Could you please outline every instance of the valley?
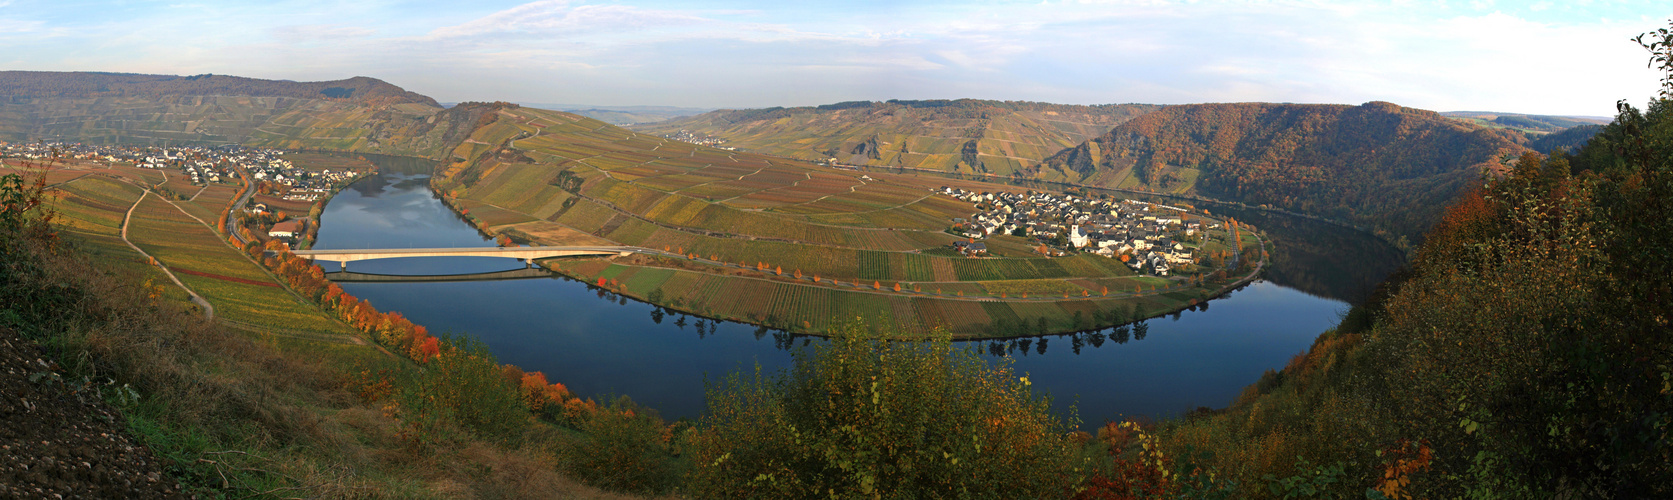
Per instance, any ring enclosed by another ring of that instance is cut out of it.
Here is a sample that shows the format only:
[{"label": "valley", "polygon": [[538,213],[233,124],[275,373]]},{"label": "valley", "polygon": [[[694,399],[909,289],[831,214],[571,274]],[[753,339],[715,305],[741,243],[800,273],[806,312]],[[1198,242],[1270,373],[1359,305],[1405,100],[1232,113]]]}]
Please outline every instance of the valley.
[{"label": "valley", "polygon": [[[981,439],[1018,440],[1002,449],[1056,466],[1089,465],[1049,479],[1096,489],[1127,472],[1134,439],[1202,465],[1183,478],[1177,462],[1154,461],[1158,484],[1256,494],[1308,474],[1306,457],[1354,458],[1355,475],[1376,476],[1379,445],[1403,454],[1472,449],[1470,436],[1491,412],[1521,411],[1503,401],[1459,403],[1462,432],[1410,408],[1371,406],[1382,390],[1451,405],[1449,389],[1428,374],[1508,363],[1467,353],[1543,352],[1508,326],[1529,311],[1592,313],[1561,296],[1555,285],[1603,264],[1591,257],[1577,270],[1528,269],[1523,260],[1550,260],[1542,231],[1555,226],[1569,244],[1609,233],[1562,217],[1592,217],[1590,209],[1519,212],[1499,200],[1639,200],[1633,188],[1589,198],[1598,172],[1626,176],[1600,148],[1548,157],[1527,151],[1532,137],[1381,102],[1359,105],[1236,104],[1075,106],[974,100],[860,102],[810,108],[721,111],[626,129],[580,115],[498,102],[448,106],[378,81],[273,82],[225,77],[99,76],[91,89],[42,94],[72,76],[5,74],[14,95],[0,109],[7,172],[35,176],[56,213],[50,232],[15,247],[92,280],[125,276],[133,314],[167,314],[156,329],[206,330],[160,348],[250,342],[191,359],[210,359],[184,383],[208,387],[276,380],[289,362],[308,363],[303,383],[275,383],[254,402],[232,397],[206,411],[302,417],[310,429],[252,443],[239,440],[240,424],[140,423],[135,428],[176,463],[189,463],[188,483],[227,473],[262,488],[328,488],[336,475],[249,459],[241,469],[216,463],[216,449],[246,449],[311,464],[348,459],[396,479],[436,465],[508,461],[518,470],[562,471],[593,487],[652,493],[745,485],[701,482],[727,473],[725,450],[754,443],[725,433],[766,429],[778,398],[851,394],[860,411],[838,419],[891,427],[900,411],[925,413],[977,402],[898,403],[936,396],[913,388],[980,383],[990,416],[951,436],[976,436],[977,446],[944,452],[1000,467]],[[379,491],[406,492],[465,483],[486,492],[507,473],[442,470],[421,486],[378,477]],[[132,408],[142,418],[192,420],[164,405],[192,406],[196,393],[135,377],[167,402]],[[1379,337],[1381,331],[1449,335],[1436,354],[1458,362],[1435,368],[1405,337]],[[1448,271],[1455,261],[1522,281],[1527,296]],[[629,469],[629,459],[657,464],[626,487],[595,476]],[[0,291],[46,298],[64,288],[22,280]],[[1430,321],[1498,332],[1488,341],[1426,328]],[[1512,303],[1448,301],[1457,288]],[[1428,427],[1436,441],[1407,441],[1400,428]],[[241,364],[236,350],[291,360]],[[70,340],[111,357],[117,342]],[[608,446],[640,446],[638,459],[601,453]],[[1502,261],[1468,252],[1483,244],[1505,249]],[[1519,217],[1538,219],[1525,249],[1521,238]],[[354,251],[353,274],[328,261]]]}]

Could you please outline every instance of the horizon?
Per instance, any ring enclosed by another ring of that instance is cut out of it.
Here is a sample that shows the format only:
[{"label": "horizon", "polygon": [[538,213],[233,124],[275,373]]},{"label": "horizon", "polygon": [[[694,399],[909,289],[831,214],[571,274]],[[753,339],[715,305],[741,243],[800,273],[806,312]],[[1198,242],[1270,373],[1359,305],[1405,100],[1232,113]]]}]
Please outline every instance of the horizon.
[{"label": "horizon", "polygon": [[32,0],[0,0],[0,42],[10,46],[0,68],[30,71],[87,71],[184,75],[211,73],[277,80],[326,81],[367,75],[444,102],[582,103],[593,107],[657,106],[722,109],[811,106],[839,102],[962,98],[1068,104],[1258,102],[1354,104],[1381,100],[1420,109],[1608,118],[1619,99],[1637,105],[1655,97],[1657,73],[1647,67],[1648,53],[1629,38],[1657,28],[1673,14],[1673,7],[1642,2],[1500,4],[1493,2],[1280,2],[1252,5],[1224,1],[1000,2],[885,2],[787,7],[752,1],[706,2],[700,7],[656,0],[577,2],[554,0],[457,5],[421,1],[322,6],[308,3],[198,5],[155,2],[59,4]]}]

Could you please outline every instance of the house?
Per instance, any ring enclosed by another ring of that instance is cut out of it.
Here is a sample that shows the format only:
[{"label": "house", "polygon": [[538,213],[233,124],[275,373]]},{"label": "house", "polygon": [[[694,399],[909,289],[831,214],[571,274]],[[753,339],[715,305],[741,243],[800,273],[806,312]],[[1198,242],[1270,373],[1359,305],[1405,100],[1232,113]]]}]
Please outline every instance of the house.
[{"label": "house", "polygon": [[1081,230],[1081,226],[1074,225],[1069,237],[1070,244],[1078,248],[1083,248],[1091,244],[1091,238]]},{"label": "house", "polygon": [[295,238],[301,235],[302,229],[302,222],[297,219],[292,219],[276,223],[268,232],[269,237],[278,238]]},{"label": "house", "polygon": [[965,241],[955,241],[952,246],[959,252],[967,256],[984,255],[987,253],[985,242]]}]

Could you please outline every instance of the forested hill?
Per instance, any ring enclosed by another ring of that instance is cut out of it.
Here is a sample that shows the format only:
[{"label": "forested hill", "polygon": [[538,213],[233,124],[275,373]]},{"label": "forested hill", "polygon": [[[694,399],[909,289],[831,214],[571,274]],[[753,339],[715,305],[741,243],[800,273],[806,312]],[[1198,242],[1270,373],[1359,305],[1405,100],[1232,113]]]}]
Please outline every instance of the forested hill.
[{"label": "forested hill", "polygon": [[433,99],[367,76],[327,82],[276,81],[217,75],[180,76],[92,73],[11,72],[0,72],[0,141],[17,142],[40,140],[101,144],[204,145],[242,144],[250,146],[364,152],[440,159],[470,132],[481,113],[470,109],[444,110]]},{"label": "forested hill", "polygon": [[971,174],[989,173],[1003,176],[1033,166],[1054,153],[1101,134],[1120,123],[1160,107],[1146,104],[1068,105],[1031,102],[961,99],[913,101],[893,100],[882,102],[856,101],[809,107],[721,110],[690,117],[632,127],[636,131],[671,136],[687,130],[696,139],[711,138],[725,141],[717,145],[760,153],[816,161],[832,159],[843,164],[915,168]]},{"label": "forested hill", "polygon": [[1403,107],[1385,102],[1373,102],[1358,106],[1303,104],[1242,103],[1170,106],[1123,123],[1103,135],[1048,158],[1031,177],[1061,177],[1091,185],[1194,194],[1323,216],[1372,227],[1394,238],[1416,239],[1435,221],[1441,209],[1472,183],[1479,181],[1483,169],[1498,166],[1501,155],[1522,151],[1517,134],[1450,120],[1434,112]]},{"label": "forested hill", "polygon": [[267,80],[221,75],[176,76],[90,72],[56,72],[2,71],[0,75],[0,98],[13,103],[28,99],[143,96],[150,97],[193,95],[272,97],[290,97],[308,99],[337,99],[361,103],[394,104],[412,103],[441,108],[434,99],[370,77],[356,77],[337,81],[305,82]]}]

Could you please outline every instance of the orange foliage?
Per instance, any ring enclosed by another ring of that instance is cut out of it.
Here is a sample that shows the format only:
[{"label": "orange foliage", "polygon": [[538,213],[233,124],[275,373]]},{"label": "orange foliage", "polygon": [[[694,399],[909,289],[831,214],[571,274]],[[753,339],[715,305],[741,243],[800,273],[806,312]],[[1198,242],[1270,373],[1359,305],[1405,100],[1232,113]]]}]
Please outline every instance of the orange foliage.
[{"label": "orange foliage", "polygon": [[1411,481],[1410,476],[1429,469],[1432,458],[1432,450],[1424,440],[1414,444],[1403,439],[1399,447],[1385,450],[1383,455],[1391,460],[1384,464],[1384,475],[1375,489],[1390,499],[1405,500],[1414,498],[1403,490]]}]

